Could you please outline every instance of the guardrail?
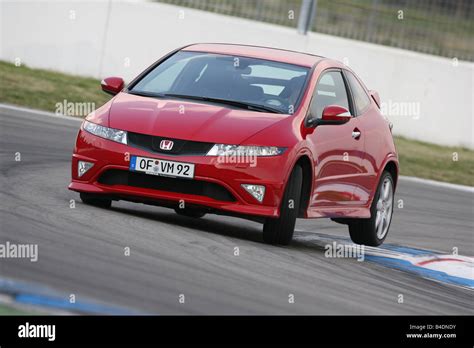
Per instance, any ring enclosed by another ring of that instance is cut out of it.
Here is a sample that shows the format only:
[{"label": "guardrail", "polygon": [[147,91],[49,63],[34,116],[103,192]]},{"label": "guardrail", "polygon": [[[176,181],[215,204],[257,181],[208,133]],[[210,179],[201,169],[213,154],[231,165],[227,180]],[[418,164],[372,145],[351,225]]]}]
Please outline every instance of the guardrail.
[{"label": "guardrail", "polygon": [[311,30],[317,32],[421,52],[425,53],[470,61],[474,61],[474,2],[470,0],[419,0],[415,1],[395,0],[218,0],[154,0],[160,2],[233,16],[292,27],[296,27],[299,20],[300,13],[305,15],[305,11],[301,12],[301,8],[309,1],[314,8]]}]

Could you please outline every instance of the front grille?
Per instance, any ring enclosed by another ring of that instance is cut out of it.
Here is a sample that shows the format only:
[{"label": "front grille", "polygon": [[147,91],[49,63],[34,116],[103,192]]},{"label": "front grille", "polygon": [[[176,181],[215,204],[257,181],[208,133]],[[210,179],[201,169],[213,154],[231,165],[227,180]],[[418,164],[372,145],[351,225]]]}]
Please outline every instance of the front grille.
[{"label": "front grille", "polygon": [[[190,141],[186,140],[177,139],[162,137],[130,132],[128,132],[128,145],[146,150],[152,152],[178,156],[179,155],[188,155],[203,156],[207,154],[209,150],[213,147],[214,143]],[[160,149],[160,144],[162,140],[169,140],[173,141],[173,146],[171,150],[164,150]]]},{"label": "front grille", "polygon": [[218,200],[231,202],[236,201],[235,197],[224,187],[218,184],[199,180],[193,180],[178,178],[173,178],[151,175],[129,171],[116,169],[111,169],[104,172],[99,178],[98,182],[107,185],[124,185],[143,188],[154,189],[163,191],[204,196]]}]

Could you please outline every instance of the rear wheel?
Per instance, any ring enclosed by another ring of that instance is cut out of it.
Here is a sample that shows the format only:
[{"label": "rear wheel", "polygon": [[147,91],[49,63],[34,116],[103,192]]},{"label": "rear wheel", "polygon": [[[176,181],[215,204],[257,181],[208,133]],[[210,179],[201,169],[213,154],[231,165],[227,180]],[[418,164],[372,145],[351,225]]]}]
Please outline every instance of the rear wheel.
[{"label": "rear wheel", "polygon": [[299,209],[301,198],[301,193],[303,178],[303,170],[298,164],[293,170],[287,184],[282,202],[281,203],[279,218],[267,218],[263,227],[263,238],[266,243],[275,244],[288,245],[291,241],[293,236],[295,224]]},{"label": "rear wheel", "polygon": [[82,192],[84,193],[80,193],[80,197],[82,202],[89,205],[105,208],[110,208],[111,206],[111,200],[102,198],[86,193]]},{"label": "rear wheel", "polygon": [[176,208],[175,211],[178,215],[187,216],[187,217],[196,218],[200,218],[206,215],[206,214],[207,213],[202,210],[195,208],[187,208],[179,209],[181,208]]},{"label": "rear wheel", "polygon": [[377,246],[383,243],[388,233],[393,213],[394,193],[394,184],[393,179],[390,173],[386,171],[382,174],[371,208],[371,218],[367,219],[357,219],[353,220],[348,224],[350,236],[353,242],[358,244],[362,244],[370,246]]}]

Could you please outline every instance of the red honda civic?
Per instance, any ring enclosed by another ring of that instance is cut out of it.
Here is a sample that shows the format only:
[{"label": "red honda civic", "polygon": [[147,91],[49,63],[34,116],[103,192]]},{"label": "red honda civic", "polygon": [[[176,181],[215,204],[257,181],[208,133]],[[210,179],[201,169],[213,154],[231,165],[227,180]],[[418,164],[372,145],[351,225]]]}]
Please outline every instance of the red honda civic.
[{"label": "red honda civic", "polygon": [[292,239],[296,218],[315,218],[326,217],[348,226],[351,238],[355,243],[376,246],[381,244],[387,236],[392,216],[398,172],[398,158],[391,133],[391,124],[381,115],[379,94],[368,90],[352,70],[340,62],[315,55],[271,48],[226,44],[194,44],[174,51],[157,61],[126,86],[121,78],[111,77],[102,81],[102,90],[116,96],[87,117],[79,130],[72,160],[72,180],[69,189],[79,192],[83,203],[109,208],[112,201],[122,200],[174,208],[178,214],[198,219],[208,213],[238,216],[263,222],[263,241],[274,244],[289,244]]}]

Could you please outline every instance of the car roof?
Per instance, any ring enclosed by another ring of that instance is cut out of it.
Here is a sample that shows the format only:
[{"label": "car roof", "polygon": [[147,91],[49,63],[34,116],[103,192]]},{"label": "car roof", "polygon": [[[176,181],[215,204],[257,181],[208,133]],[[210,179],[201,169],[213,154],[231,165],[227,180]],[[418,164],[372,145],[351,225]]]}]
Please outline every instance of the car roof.
[{"label": "car roof", "polygon": [[200,43],[194,44],[185,47],[181,50],[187,51],[204,52],[256,58],[298,65],[308,67],[312,67],[320,61],[327,58],[321,56],[300,52],[282,49],[268,47],[237,44],[219,43]]}]

